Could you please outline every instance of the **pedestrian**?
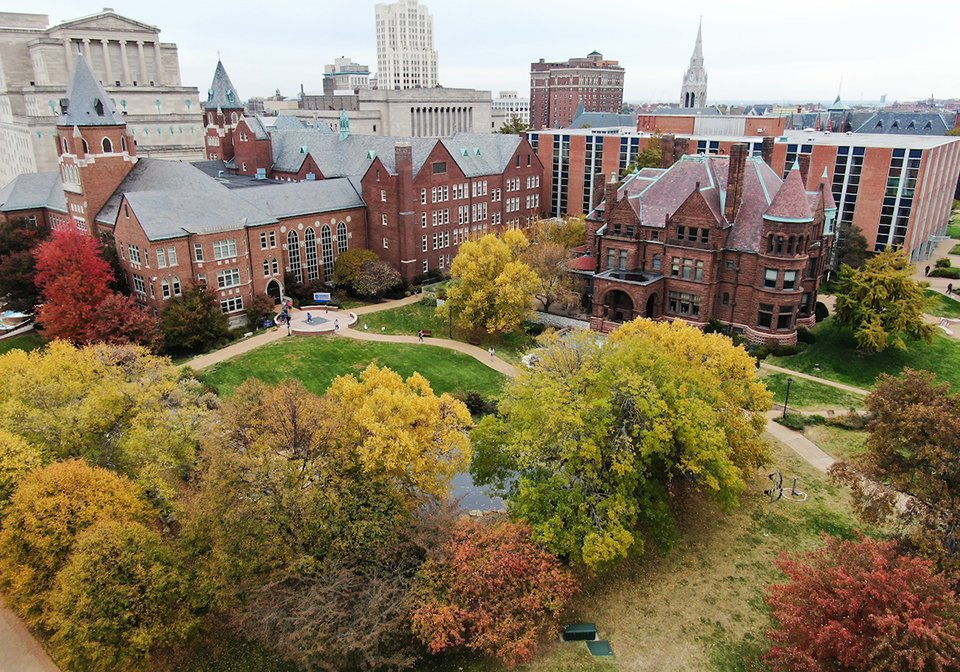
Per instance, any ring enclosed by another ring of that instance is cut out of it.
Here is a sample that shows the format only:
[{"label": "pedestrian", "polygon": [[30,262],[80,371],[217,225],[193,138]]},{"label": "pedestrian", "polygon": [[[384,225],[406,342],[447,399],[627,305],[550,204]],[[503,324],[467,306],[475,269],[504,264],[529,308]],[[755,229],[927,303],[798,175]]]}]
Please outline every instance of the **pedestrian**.
[{"label": "pedestrian", "polygon": [[493,362],[494,361],[495,351],[493,346],[491,346],[488,351],[490,355],[491,362]]},{"label": "pedestrian", "polygon": [[335,331],[338,331],[339,329],[339,321],[338,319],[339,318],[335,319],[334,327]]},{"label": "pedestrian", "polygon": [[930,268],[929,264],[928,266],[925,267],[925,276],[929,276]]},{"label": "pedestrian", "polygon": [[953,290],[952,283],[949,283],[947,286],[947,290],[946,290],[948,295],[952,294],[952,288]]},{"label": "pedestrian", "polygon": [[419,330],[418,333],[418,339],[419,343],[423,343],[424,339],[423,330]]},{"label": "pedestrian", "polygon": [[306,320],[307,324],[312,324],[312,314],[308,312],[307,314],[307,318]]}]

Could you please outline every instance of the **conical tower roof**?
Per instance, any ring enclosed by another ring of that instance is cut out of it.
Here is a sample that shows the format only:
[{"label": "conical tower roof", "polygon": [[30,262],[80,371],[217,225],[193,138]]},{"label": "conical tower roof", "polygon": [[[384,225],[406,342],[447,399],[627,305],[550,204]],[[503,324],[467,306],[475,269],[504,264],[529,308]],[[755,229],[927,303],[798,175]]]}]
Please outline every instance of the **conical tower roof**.
[{"label": "conical tower roof", "polygon": [[218,62],[210,89],[208,91],[208,96],[203,105],[205,109],[242,109],[243,105],[235,89],[220,60]]},{"label": "conical tower roof", "polygon": [[121,126],[127,124],[92,71],[83,55],[78,52],[74,66],[74,70],[67,89],[65,99],[61,99],[61,113],[57,121],[57,126]]},{"label": "conical tower roof", "polygon": [[766,219],[789,222],[812,221],[813,215],[808,202],[802,178],[800,172],[799,166],[796,162],[768,208],[763,215]]}]

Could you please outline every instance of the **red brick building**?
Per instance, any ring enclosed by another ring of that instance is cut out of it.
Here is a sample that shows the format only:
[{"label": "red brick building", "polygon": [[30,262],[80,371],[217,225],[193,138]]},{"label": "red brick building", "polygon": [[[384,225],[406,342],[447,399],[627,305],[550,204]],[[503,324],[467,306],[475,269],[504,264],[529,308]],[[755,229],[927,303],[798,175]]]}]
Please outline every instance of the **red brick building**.
[{"label": "red brick building", "polygon": [[624,69],[615,61],[604,60],[601,54],[595,51],[583,58],[548,63],[543,60],[531,64],[531,103],[530,122],[533,129],[552,128],[562,128],[568,126],[574,117],[581,103],[585,112],[620,112],[623,100]]},{"label": "red brick building", "polygon": [[590,280],[588,300],[592,328],[605,333],[638,316],[654,319],[682,319],[701,326],[714,317],[754,342],[795,343],[797,326],[812,326],[819,283],[832,245],[836,208],[826,179],[805,186],[798,167],[783,180],[758,157],[749,157],[747,144],[736,144],[728,156],[685,156],[667,169],[645,169],[628,177],[622,185],[607,184],[604,200],[587,220],[587,238],[582,255],[567,264]]}]

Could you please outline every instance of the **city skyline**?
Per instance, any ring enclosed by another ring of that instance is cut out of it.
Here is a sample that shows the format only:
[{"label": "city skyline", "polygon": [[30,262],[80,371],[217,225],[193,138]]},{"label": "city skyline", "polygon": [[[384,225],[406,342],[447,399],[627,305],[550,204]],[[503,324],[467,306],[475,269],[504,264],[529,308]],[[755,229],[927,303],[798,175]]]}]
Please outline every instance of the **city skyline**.
[{"label": "city skyline", "polygon": [[[514,90],[524,97],[529,96],[529,65],[540,58],[558,60],[597,51],[625,67],[624,101],[679,103],[682,80],[702,15],[704,63],[710,78],[708,104],[741,101],[773,103],[792,101],[830,101],[839,93],[845,102],[910,100],[960,97],[960,85],[949,74],[952,17],[959,15],[954,5],[938,0],[924,13],[897,11],[892,3],[882,2],[868,13],[852,7],[831,8],[831,16],[802,16],[784,7],[747,0],[722,6],[687,0],[663,8],[622,6],[583,22],[581,3],[487,1],[478,12],[451,0],[423,1],[435,20],[435,47],[440,55],[439,83],[448,88],[472,88],[491,91]],[[183,85],[207,89],[219,55],[243,98],[272,95],[278,87],[282,95],[295,98],[302,84],[307,92],[322,90],[323,66],[343,55],[374,69],[377,63],[374,3],[300,3],[278,0],[265,12],[262,4],[239,0],[226,12],[212,5],[171,0],[162,4],[133,1],[112,6],[118,14],[160,27],[162,40],[178,44]],[[79,5],[65,0],[53,0],[21,11],[49,14],[51,25],[101,12],[102,4]]]}]

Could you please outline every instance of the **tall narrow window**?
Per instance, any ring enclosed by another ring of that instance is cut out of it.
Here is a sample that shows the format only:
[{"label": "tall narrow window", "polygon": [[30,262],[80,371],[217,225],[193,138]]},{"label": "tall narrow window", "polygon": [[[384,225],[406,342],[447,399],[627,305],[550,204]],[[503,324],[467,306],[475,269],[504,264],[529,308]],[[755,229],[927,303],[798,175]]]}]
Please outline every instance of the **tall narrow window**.
[{"label": "tall narrow window", "polygon": [[325,279],[331,278],[333,273],[334,252],[332,236],[332,232],[329,225],[325,224],[321,227],[321,241],[322,261]]},{"label": "tall narrow window", "polygon": [[318,262],[316,233],[313,228],[307,227],[304,233],[305,263],[308,281],[314,281],[319,279],[319,269]]},{"label": "tall narrow window", "polygon": [[288,232],[288,254],[289,258],[290,272],[298,282],[302,282],[301,257],[300,253],[299,238],[296,231],[292,230]]},{"label": "tall narrow window", "polygon": [[337,226],[337,253],[338,255],[348,250],[348,243],[349,237],[347,227],[344,222],[339,222]]}]

